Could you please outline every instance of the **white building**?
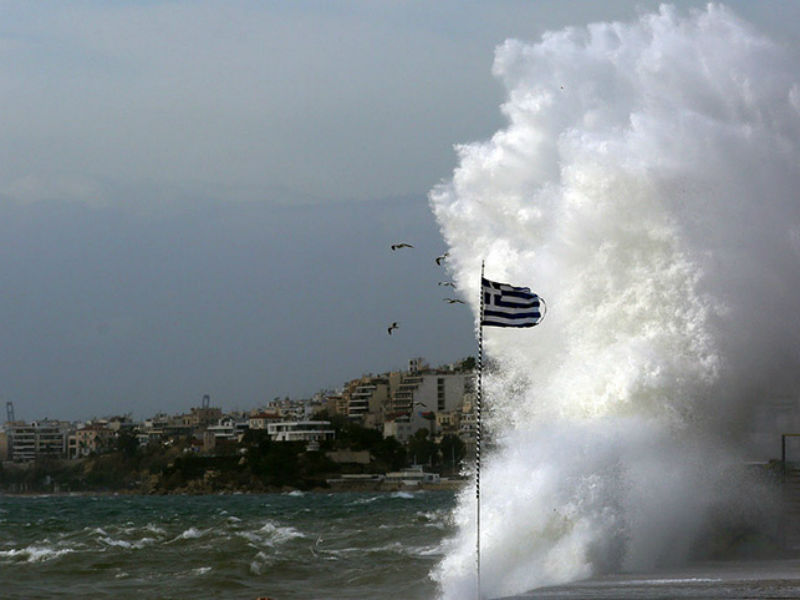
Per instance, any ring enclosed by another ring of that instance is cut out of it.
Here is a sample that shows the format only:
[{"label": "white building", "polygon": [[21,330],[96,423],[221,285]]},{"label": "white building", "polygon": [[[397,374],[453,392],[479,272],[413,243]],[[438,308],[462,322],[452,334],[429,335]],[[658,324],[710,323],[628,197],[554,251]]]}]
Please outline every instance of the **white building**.
[{"label": "white building", "polygon": [[441,477],[436,473],[428,473],[423,471],[422,466],[416,465],[402,471],[386,473],[384,481],[391,483],[399,483],[408,486],[417,486],[424,483],[438,483]]},{"label": "white building", "polygon": [[67,439],[72,426],[68,423],[50,420],[43,420],[30,423],[18,422],[6,423],[6,428],[9,460],[20,462],[32,461],[37,458],[47,456],[57,458],[62,458],[66,456],[67,448]]},{"label": "white building", "polygon": [[271,440],[279,442],[289,441],[318,442],[335,439],[335,432],[329,421],[309,421],[288,421],[272,423],[267,423],[267,430]]},{"label": "white building", "polygon": [[249,427],[248,419],[239,421],[232,416],[226,416],[219,419],[215,425],[211,425],[206,428],[206,432],[211,433],[214,437],[218,439],[239,440],[242,435],[246,432]]}]

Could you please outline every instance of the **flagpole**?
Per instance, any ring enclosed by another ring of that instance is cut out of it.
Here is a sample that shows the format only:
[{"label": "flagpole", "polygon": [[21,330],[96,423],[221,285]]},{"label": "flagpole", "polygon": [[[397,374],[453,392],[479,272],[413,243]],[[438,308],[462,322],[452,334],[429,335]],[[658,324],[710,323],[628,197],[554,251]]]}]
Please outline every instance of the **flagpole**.
[{"label": "flagpole", "polygon": [[480,300],[479,331],[478,342],[478,381],[475,410],[476,414],[476,457],[475,462],[476,518],[476,557],[477,591],[477,600],[481,600],[481,567],[480,544],[480,519],[481,515],[480,502],[480,477],[482,422],[481,418],[482,402],[482,381],[483,359],[483,333],[484,301],[483,287],[484,271],[484,259],[481,263]]},{"label": "flagpole", "polygon": [[[476,566],[477,600],[482,599],[481,578],[481,527],[480,480],[482,427],[482,407],[483,385],[482,377],[483,367],[483,326],[512,327],[532,327],[540,323],[545,313],[540,311],[541,306],[547,307],[541,298],[527,287],[518,287],[507,284],[485,280],[484,275],[485,259],[481,260],[480,309],[478,335],[477,390],[475,405],[475,482],[476,504]],[[486,308],[489,304],[488,319]]]}]

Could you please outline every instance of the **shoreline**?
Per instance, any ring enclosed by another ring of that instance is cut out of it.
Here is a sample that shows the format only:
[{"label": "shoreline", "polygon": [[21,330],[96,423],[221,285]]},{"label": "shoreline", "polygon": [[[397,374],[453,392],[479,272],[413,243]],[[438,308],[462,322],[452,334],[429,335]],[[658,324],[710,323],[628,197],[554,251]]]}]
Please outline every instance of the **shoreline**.
[{"label": "shoreline", "polygon": [[455,492],[470,484],[470,480],[449,480],[438,483],[425,483],[418,485],[409,485],[380,482],[373,483],[361,482],[338,482],[326,487],[317,487],[306,489],[292,487],[264,490],[211,490],[205,491],[187,490],[161,491],[123,490],[95,490],[61,491],[0,492],[0,498],[67,497],[114,496],[199,496],[289,494],[297,492],[305,494],[348,493],[380,493],[434,491],[451,491]]}]

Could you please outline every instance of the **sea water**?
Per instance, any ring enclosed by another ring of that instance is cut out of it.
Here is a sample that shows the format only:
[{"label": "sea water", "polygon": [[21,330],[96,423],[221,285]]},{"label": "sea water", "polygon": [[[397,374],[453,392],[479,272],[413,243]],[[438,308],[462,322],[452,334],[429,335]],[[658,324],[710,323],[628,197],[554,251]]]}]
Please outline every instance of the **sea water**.
[{"label": "sea water", "polygon": [[428,573],[441,557],[441,539],[452,532],[449,517],[454,504],[453,492],[343,493],[294,493],[285,494],[182,496],[74,496],[18,497],[0,496],[0,599],[58,598],[171,599],[205,598],[250,599],[266,596],[278,600],[305,599],[373,599],[390,597],[417,600],[435,598],[435,585]]},{"label": "sea water", "polygon": [[[455,501],[453,492],[343,493],[294,493],[289,494],[181,496],[56,496],[14,497],[0,496],[0,599],[92,597],[127,600],[214,598],[253,600],[265,596],[275,600],[374,599],[432,600],[440,595],[429,573],[443,557],[442,541],[455,533],[450,518]],[[692,598],[719,599],[800,597],[800,560],[768,562],[730,562],[701,565],[679,571],[601,577],[566,586],[540,588],[518,598],[564,599],[586,598],[626,600]],[[477,598],[474,587],[464,598]]]}]

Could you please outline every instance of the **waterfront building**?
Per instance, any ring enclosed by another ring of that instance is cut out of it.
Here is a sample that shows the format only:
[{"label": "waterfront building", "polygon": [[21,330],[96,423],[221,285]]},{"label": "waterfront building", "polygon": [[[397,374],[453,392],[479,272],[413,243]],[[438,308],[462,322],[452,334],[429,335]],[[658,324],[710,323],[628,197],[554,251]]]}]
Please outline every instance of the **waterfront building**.
[{"label": "waterfront building", "polygon": [[458,435],[460,430],[461,415],[464,410],[460,407],[454,410],[441,411],[436,413],[436,430],[439,436],[443,436],[449,434]]},{"label": "waterfront building", "polygon": [[29,424],[24,422],[18,421],[7,423],[6,428],[9,460],[17,462],[29,462],[44,457],[65,458],[67,450],[67,440],[71,425],[64,422],[46,419],[41,421],[34,421]]},{"label": "waterfront building", "polygon": [[390,401],[393,393],[400,384],[402,377],[400,373],[395,372],[375,376],[367,375],[347,383],[343,395],[347,401],[347,417],[351,420],[357,422],[368,428],[382,430],[390,405]]},{"label": "waterfront building", "polygon": [[385,422],[383,429],[383,437],[386,438],[393,437],[403,444],[407,443],[413,434],[412,425],[407,419],[397,418]]},{"label": "waterfront building", "polygon": [[152,417],[145,419],[137,435],[138,440],[140,445],[144,446],[152,442],[160,441],[164,439],[170,424],[170,419],[165,413],[160,413]]},{"label": "waterfront building", "polygon": [[466,448],[467,457],[471,459],[475,457],[475,451],[477,423],[475,408],[476,396],[475,391],[465,394],[460,417],[459,418],[459,424],[458,435],[465,444]]},{"label": "waterfront building", "polygon": [[439,474],[435,473],[430,473],[424,472],[421,465],[415,465],[402,471],[386,473],[384,481],[388,483],[392,483],[401,484],[405,486],[417,486],[426,483],[437,483],[441,480]]},{"label": "waterfront building", "polygon": [[92,423],[83,426],[68,436],[68,449],[67,454],[69,458],[79,458],[108,449],[115,434],[115,432],[103,423]]},{"label": "waterfront building", "polygon": [[263,410],[250,415],[248,422],[249,429],[254,430],[265,430],[270,422],[275,422],[280,420],[280,416],[277,410]]},{"label": "waterfront building", "polygon": [[349,404],[349,399],[342,394],[331,396],[328,402],[333,404],[333,413],[343,416],[347,416],[348,412]]},{"label": "waterfront building", "polygon": [[235,441],[240,440],[249,427],[249,420],[238,420],[232,416],[223,416],[215,425],[211,425],[206,428],[206,433],[210,433],[217,439],[225,439]]},{"label": "waterfront building", "polygon": [[276,411],[280,419],[286,421],[292,420],[297,421],[306,419],[310,410],[310,403],[306,400],[294,400],[287,397],[283,399],[276,398],[268,404],[266,411]]},{"label": "waterfront building", "polygon": [[217,407],[204,406],[199,408],[195,407],[190,409],[190,413],[181,415],[179,418],[171,421],[170,426],[174,428],[199,429],[205,428],[218,422],[223,415],[221,408]]},{"label": "waterfront building", "polygon": [[268,423],[267,430],[271,440],[278,442],[293,441],[318,442],[335,439],[335,431],[332,427],[330,421],[321,421],[309,420],[307,421],[289,421],[272,423]]},{"label": "waterfront building", "polygon": [[131,431],[137,428],[138,424],[133,420],[129,413],[128,415],[110,417],[104,420],[107,428],[116,433],[124,430]]},{"label": "waterfront building", "polygon": [[[449,369],[429,369],[410,371],[402,376],[398,385],[391,397],[383,429],[385,438],[393,434],[401,443],[406,443],[415,432],[423,428],[429,429],[432,439],[443,432],[454,432],[460,425],[460,414],[463,409],[465,396],[474,392],[474,374],[470,371],[457,371]],[[420,359],[415,359],[411,365],[418,368]]]},{"label": "waterfront building", "polygon": [[212,434],[217,439],[226,439],[233,440],[237,439],[236,434],[235,420],[231,417],[223,417],[218,420],[216,424],[210,425],[206,428],[206,432]]},{"label": "waterfront building", "polygon": [[4,461],[9,460],[9,445],[8,434],[4,429],[0,429],[0,461]]}]

